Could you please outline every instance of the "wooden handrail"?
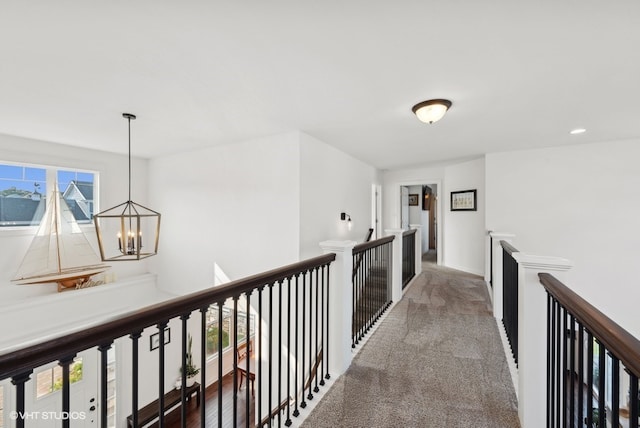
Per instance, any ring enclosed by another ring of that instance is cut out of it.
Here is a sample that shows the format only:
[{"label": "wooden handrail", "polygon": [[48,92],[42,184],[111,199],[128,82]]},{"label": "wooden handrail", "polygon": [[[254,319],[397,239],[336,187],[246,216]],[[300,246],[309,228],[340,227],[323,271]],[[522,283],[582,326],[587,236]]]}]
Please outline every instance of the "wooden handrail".
[{"label": "wooden handrail", "polygon": [[513,253],[517,253],[520,251],[517,249],[507,241],[501,240],[500,243],[503,249],[510,255],[512,255]]},{"label": "wooden handrail", "polygon": [[111,343],[114,339],[136,332],[140,332],[148,327],[194,311],[207,308],[210,304],[231,298],[265,285],[272,284],[287,278],[296,276],[312,269],[330,264],[336,257],[335,253],[330,253],[230,282],[219,286],[206,289],[127,313],[117,319],[86,328],[1,355],[0,356],[0,380],[26,372],[42,365],[99,345]]},{"label": "wooden handrail", "polygon": [[631,334],[563,284],[549,273],[539,273],[540,281],[547,291],[595,337],[600,342],[614,355],[636,376],[640,376],[640,341]]},{"label": "wooden handrail", "polygon": [[411,229],[409,230],[408,230],[404,232],[403,233],[403,237],[406,236],[413,235],[411,234],[416,234],[417,230],[418,229]]},{"label": "wooden handrail", "polygon": [[394,240],[395,236],[391,235],[379,239],[367,242],[361,243],[355,246],[352,251],[352,254],[357,254],[365,251],[372,248],[383,245]]}]

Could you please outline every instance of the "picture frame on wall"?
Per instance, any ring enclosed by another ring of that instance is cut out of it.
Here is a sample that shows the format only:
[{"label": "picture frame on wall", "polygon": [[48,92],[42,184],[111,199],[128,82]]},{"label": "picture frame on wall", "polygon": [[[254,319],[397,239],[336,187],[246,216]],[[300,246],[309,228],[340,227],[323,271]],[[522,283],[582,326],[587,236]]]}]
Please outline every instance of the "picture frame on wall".
[{"label": "picture frame on wall", "polygon": [[417,194],[409,194],[408,205],[411,206],[418,206],[419,202],[419,195]]},{"label": "picture frame on wall", "polygon": [[[153,333],[155,334],[150,335],[150,350],[152,351],[159,348],[159,332]],[[170,343],[171,339],[170,329],[171,328],[167,327],[164,330],[164,344],[166,345]]]},{"label": "picture frame on wall", "polygon": [[472,189],[473,190],[453,191],[451,193],[451,204],[450,211],[477,211],[477,189]]}]

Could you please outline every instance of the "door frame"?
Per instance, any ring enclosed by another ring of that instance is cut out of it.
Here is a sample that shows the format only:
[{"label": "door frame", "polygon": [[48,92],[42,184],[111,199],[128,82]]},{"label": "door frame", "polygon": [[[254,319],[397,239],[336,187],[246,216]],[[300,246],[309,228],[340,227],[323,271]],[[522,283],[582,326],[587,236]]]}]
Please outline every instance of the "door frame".
[{"label": "door frame", "polygon": [[443,265],[444,242],[443,227],[444,221],[443,210],[444,204],[442,201],[441,195],[443,191],[442,179],[422,179],[420,180],[416,180],[397,182],[393,184],[393,191],[395,194],[391,196],[393,201],[395,201],[392,205],[394,213],[395,223],[393,227],[400,228],[401,220],[401,188],[407,186],[436,185],[436,191],[435,195],[437,199],[436,210],[436,239],[437,265]]}]

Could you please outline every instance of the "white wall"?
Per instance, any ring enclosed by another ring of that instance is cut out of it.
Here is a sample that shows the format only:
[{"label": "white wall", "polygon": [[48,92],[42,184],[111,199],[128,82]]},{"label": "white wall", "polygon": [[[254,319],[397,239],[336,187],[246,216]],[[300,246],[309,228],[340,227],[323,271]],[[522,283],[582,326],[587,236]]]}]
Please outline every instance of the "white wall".
[{"label": "white wall", "polygon": [[[442,194],[439,200],[443,207],[446,220],[444,226],[444,259],[447,266],[479,275],[484,275],[485,263],[485,239],[486,233],[484,228],[485,222],[485,159],[478,159],[454,165],[445,167],[445,177]],[[477,189],[477,211],[450,211],[450,192]]]},{"label": "white wall", "polygon": [[299,146],[297,132],[156,158],[150,161],[150,198],[156,210],[162,213],[161,251],[149,263],[158,274],[159,286],[180,294],[210,286],[214,283],[214,262],[220,266],[232,280],[298,261],[299,223]]},{"label": "white wall", "polygon": [[[300,133],[300,254],[302,259],[322,254],[318,243],[330,239],[363,241],[371,224],[371,185],[380,182],[374,168],[308,135]],[[339,220],[341,211],[350,214],[352,221],[352,231],[347,230],[347,222]]]},{"label": "white wall", "polygon": [[[95,171],[99,174],[99,209],[105,209],[126,201],[128,197],[128,163],[126,155],[120,155],[47,142],[5,135],[0,135],[0,162],[11,162]],[[15,285],[10,282],[23,258],[37,228],[0,228],[0,301],[2,305],[16,303],[35,296],[57,293],[57,284],[35,285]],[[147,160],[133,158],[132,167],[132,196],[135,201],[147,205]],[[147,265],[145,261],[114,263],[111,270],[118,278],[125,278],[147,272]],[[97,252],[97,241],[93,224],[81,227]]]},{"label": "white wall", "polygon": [[640,326],[637,319],[637,303],[640,299],[640,288],[637,283],[640,276],[640,229],[638,220],[640,179],[640,140],[632,140],[493,154],[487,155],[486,168],[487,202],[486,229],[515,234],[514,246],[525,253],[565,257],[575,264],[569,274],[569,286],[639,338]]}]

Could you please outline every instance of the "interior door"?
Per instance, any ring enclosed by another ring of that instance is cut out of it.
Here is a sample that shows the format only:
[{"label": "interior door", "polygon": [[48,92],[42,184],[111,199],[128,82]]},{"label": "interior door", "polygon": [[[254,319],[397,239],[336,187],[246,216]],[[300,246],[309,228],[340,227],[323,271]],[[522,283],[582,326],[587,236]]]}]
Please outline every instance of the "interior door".
[{"label": "interior door", "polygon": [[[34,370],[31,380],[25,386],[25,407],[30,419],[25,424],[30,427],[40,428],[59,427],[64,416],[62,412],[61,369],[57,363],[52,363]],[[79,428],[98,427],[98,352],[93,349],[79,353],[71,367],[70,413],[69,411],[70,426]]]}]

